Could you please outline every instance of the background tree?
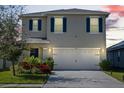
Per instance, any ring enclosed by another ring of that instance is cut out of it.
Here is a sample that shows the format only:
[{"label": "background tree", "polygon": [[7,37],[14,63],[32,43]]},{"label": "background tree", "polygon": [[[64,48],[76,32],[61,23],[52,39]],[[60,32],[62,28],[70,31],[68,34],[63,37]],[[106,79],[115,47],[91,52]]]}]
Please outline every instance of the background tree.
[{"label": "background tree", "polygon": [[15,68],[14,66],[16,61],[18,61],[18,59],[21,54],[24,47],[24,40],[23,42],[20,38],[19,40],[20,35],[20,31],[19,30],[21,25],[20,24],[20,20],[19,15],[21,15],[24,11],[24,6],[17,6],[12,5],[8,6],[0,6],[0,58],[4,60],[5,61],[3,61],[5,65],[7,59],[7,61],[11,61],[13,70],[13,74],[15,77]]}]

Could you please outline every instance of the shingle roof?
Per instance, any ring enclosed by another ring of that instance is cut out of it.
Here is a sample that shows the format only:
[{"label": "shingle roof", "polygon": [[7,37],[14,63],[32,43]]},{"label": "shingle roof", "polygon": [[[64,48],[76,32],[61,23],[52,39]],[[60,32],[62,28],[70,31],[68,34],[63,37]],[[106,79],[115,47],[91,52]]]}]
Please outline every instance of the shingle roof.
[{"label": "shingle roof", "polygon": [[74,8],[72,9],[64,9],[49,11],[42,12],[38,12],[25,14],[21,15],[23,16],[44,16],[48,14],[101,14],[107,16],[110,14],[108,12],[98,11],[92,10],[78,9]]},{"label": "shingle roof", "polygon": [[122,41],[112,46],[107,49],[109,51],[120,49],[124,48],[124,41]]}]

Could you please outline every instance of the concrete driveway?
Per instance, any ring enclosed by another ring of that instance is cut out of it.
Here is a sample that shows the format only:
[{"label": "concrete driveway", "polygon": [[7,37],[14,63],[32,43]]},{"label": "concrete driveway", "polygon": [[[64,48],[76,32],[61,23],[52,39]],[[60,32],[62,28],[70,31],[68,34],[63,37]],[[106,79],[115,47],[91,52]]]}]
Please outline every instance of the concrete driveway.
[{"label": "concrete driveway", "polygon": [[52,75],[51,75],[48,81],[43,87],[46,88],[124,88],[124,83],[121,82],[109,76],[103,72],[101,71],[55,71],[54,73],[56,74]]}]

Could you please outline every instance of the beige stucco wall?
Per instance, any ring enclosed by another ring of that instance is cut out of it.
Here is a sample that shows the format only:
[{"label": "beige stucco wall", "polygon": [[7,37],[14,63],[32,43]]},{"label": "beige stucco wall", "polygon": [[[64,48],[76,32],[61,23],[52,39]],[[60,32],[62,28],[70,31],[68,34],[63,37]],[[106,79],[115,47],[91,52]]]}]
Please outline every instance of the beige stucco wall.
[{"label": "beige stucco wall", "polygon": [[[27,18],[22,18],[23,22],[22,20],[22,24],[23,28],[22,27],[23,31],[23,38],[34,37],[40,37],[38,38],[44,37],[42,38],[46,37],[46,28],[47,30],[46,26],[47,22],[46,21],[46,17],[25,17]],[[32,19],[41,19],[42,21],[42,30],[40,31],[29,31],[29,20]]]},{"label": "beige stucco wall", "polygon": [[[48,15],[47,22],[47,34],[48,40],[50,40],[52,48],[53,47],[72,47],[79,48],[77,47],[82,48],[104,48],[105,46],[105,33],[104,24],[103,27],[103,32],[101,33],[95,34],[87,33],[86,30],[86,17],[88,16],[78,15],[60,15],[63,16],[67,17],[67,32],[60,34],[59,32],[58,34],[50,31],[50,19],[53,15],[49,16]],[[60,16],[59,14],[58,16]],[[104,17],[103,18],[104,20]]]},{"label": "beige stucco wall", "polygon": [[[30,18],[31,20],[31,17],[29,17],[23,18],[23,32],[25,32],[26,36],[23,37],[45,37],[47,34],[47,40],[51,41],[49,42],[51,43],[47,45],[43,44],[31,44],[30,46],[34,47],[35,45],[35,47],[52,48],[59,48],[57,47],[62,48],[99,48],[101,49],[100,54],[101,55],[100,58],[102,59],[106,59],[106,39],[105,35],[106,37],[105,24],[105,16],[100,15],[103,17],[104,24],[103,25],[103,32],[101,33],[95,34],[87,33],[86,30],[86,17],[88,16],[92,16],[90,15],[49,15],[46,17],[41,17],[42,21],[43,19],[43,25],[42,23],[43,27],[42,26],[43,30],[38,32],[32,32],[28,30],[29,25],[28,23]],[[67,32],[60,34],[56,34],[50,31],[50,18],[54,16],[63,16],[67,17]],[[99,15],[95,15],[93,16],[97,16]],[[104,50],[104,52],[101,51]],[[35,18],[34,16],[33,18]],[[45,49],[44,51],[46,51]]]}]

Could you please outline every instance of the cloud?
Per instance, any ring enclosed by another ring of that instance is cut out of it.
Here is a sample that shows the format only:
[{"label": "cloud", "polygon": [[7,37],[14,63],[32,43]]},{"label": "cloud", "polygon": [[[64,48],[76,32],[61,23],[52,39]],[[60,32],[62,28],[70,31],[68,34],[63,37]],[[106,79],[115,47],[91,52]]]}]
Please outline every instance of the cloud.
[{"label": "cloud", "polygon": [[121,16],[124,16],[124,6],[120,5],[106,5],[108,6],[103,6],[104,10],[108,12],[114,13],[118,13],[120,17]]},{"label": "cloud", "polygon": [[[124,18],[124,6],[120,5],[106,5],[108,6],[103,6],[103,10],[109,12],[110,14],[108,18],[107,17],[106,26],[107,31],[111,31],[112,30],[108,30],[112,28],[119,29],[121,27],[123,27],[122,18]],[[117,29],[116,31],[118,31]]]},{"label": "cloud", "polygon": [[110,14],[106,21],[106,25],[107,31],[106,29],[107,33],[106,32],[107,36],[106,34],[107,39],[106,37],[107,43],[107,47],[111,46],[118,43],[119,42],[124,40],[124,24],[123,26],[124,22],[124,6],[122,5],[109,5],[101,7],[104,9],[102,10],[110,13]]},{"label": "cloud", "polygon": [[113,28],[119,28],[116,26],[113,25],[116,24],[119,19],[108,19],[106,23],[106,29]]}]

